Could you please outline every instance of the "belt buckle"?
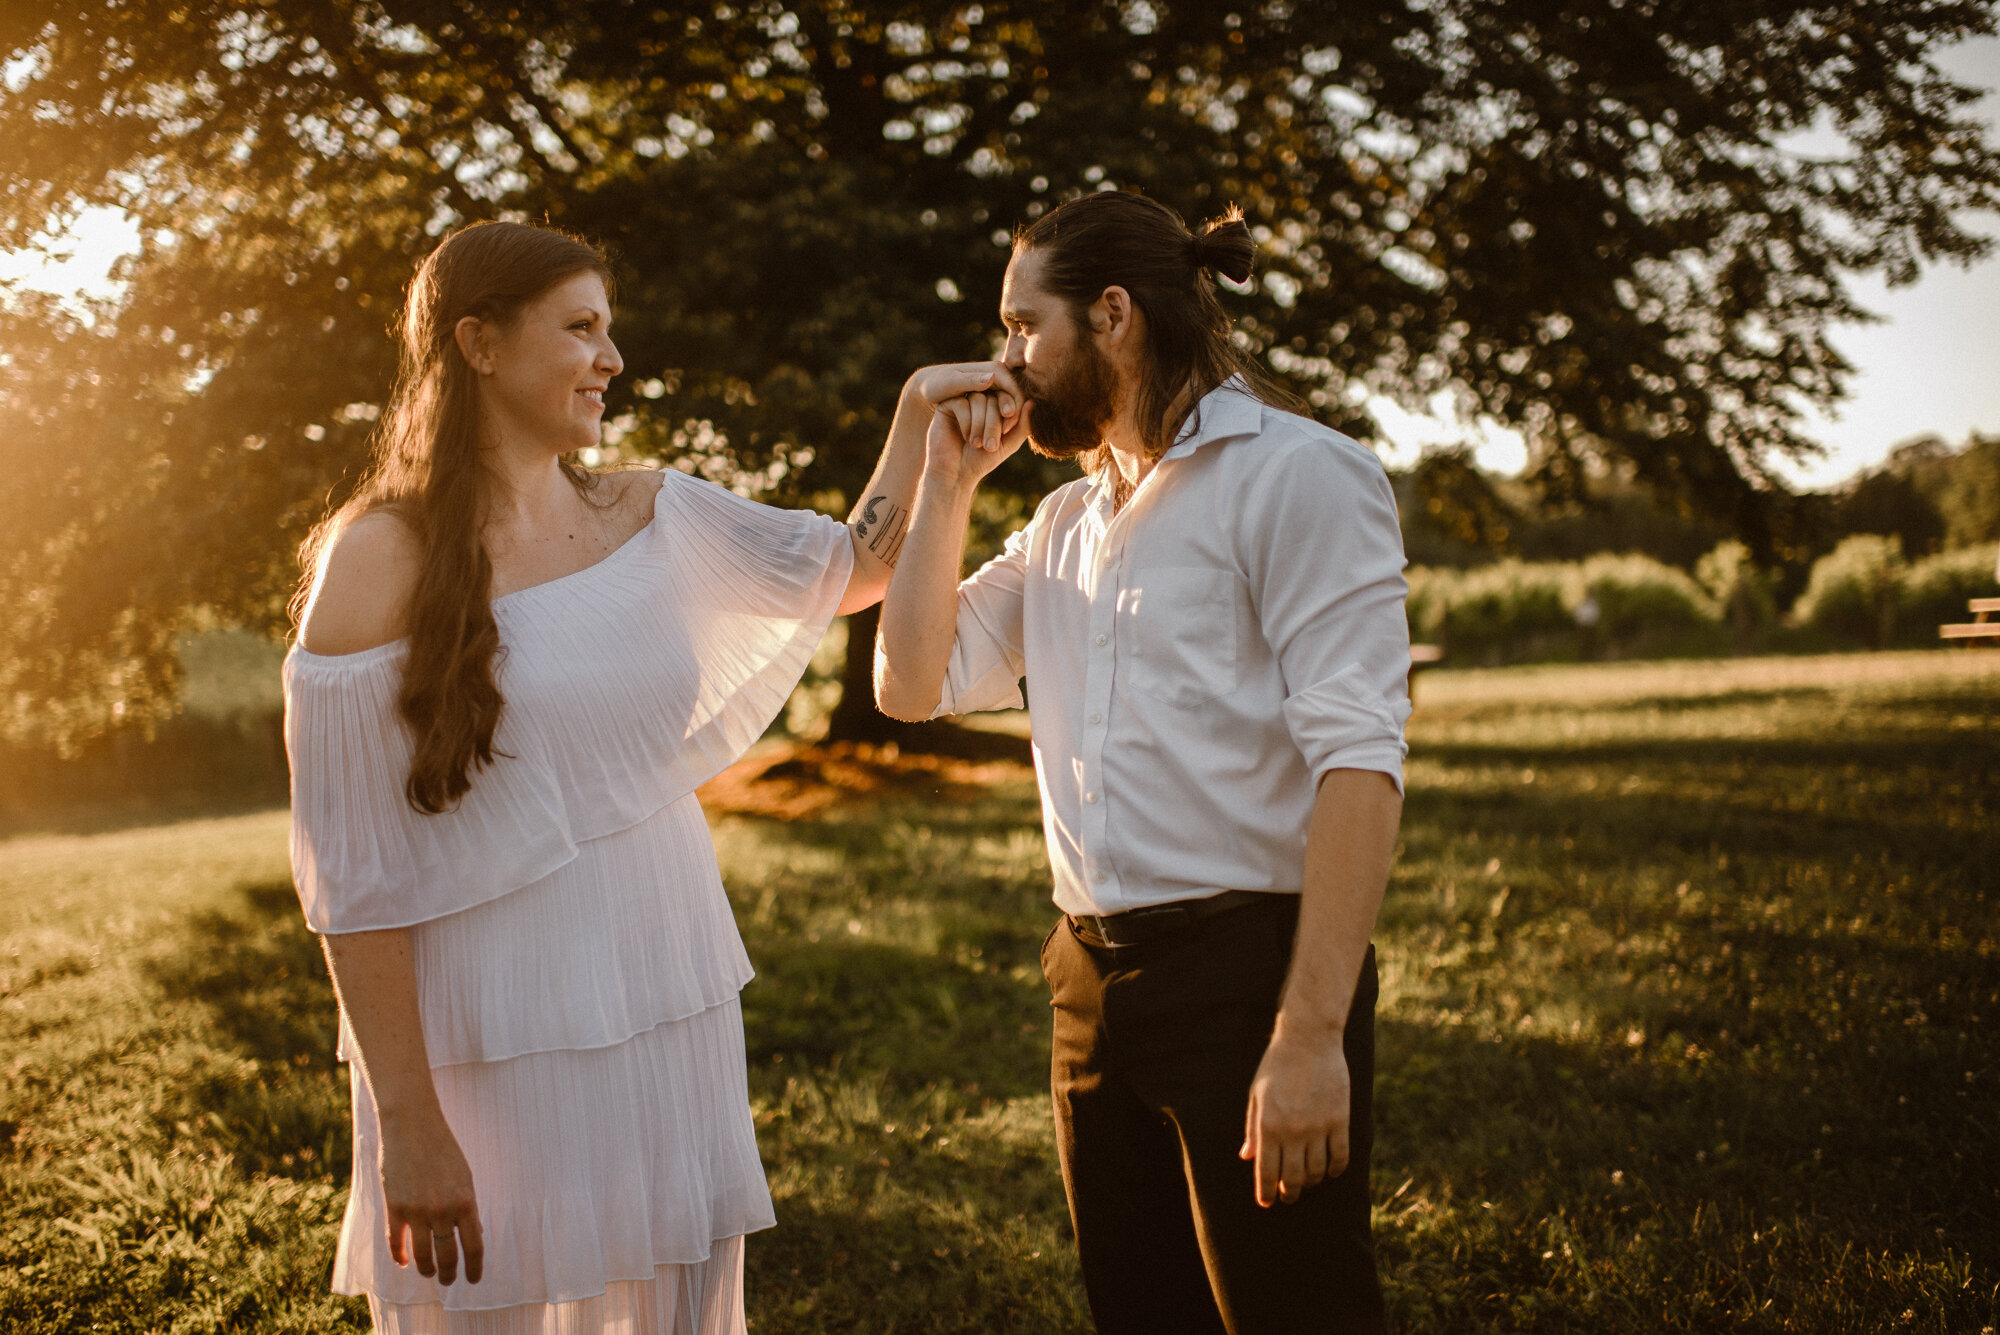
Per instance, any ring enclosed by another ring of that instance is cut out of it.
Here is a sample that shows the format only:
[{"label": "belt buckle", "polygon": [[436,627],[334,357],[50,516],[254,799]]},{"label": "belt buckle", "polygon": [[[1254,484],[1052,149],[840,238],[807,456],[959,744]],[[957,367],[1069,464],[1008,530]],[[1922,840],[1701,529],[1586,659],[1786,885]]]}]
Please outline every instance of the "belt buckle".
[{"label": "belt buckle", "polygon": [[1115,948],[1126,947],[1138,944],[1144,939],[1145,934],[1141,932],[1136,935],[1126,935],[1121,929],[1132,926],[1132,921],[1118,922],[1124,915],[1099,915],[1094,924],[1096,934],[1107,946]]},{"label": "belt buckle", "polygon": [[1081,914],[1069,914],[1068,920],[1074,933],[1088,945],[1115,947],[1125,943],[1115,938],[1115,931],[1106,931],[1106,925],[1111,915]]},{"label": "belt buckle", "polygon": [[1073,930],[1089,944],[1094,943],[1109,947],[1121,944],[1113,939],[1113,933],[1105,931],[1106,915],[1084,914],[1072,914],[1069,918]]},{"label": "belt buckle", "polygon": [[1084,920],[1092,933],[1107,946],[1115,948],[1135,946],[1160,935],[1190,916],[1182,906],[1170,904],[1129,910],[1113,915],[1093,915]]}]

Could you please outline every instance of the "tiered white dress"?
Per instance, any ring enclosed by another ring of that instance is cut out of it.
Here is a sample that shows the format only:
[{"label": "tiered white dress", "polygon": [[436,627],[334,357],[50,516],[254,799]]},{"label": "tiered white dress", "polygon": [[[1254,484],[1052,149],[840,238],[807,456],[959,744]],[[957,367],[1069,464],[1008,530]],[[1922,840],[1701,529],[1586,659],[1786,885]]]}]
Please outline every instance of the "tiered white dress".
[{"label": "tiered white dress", "polygon": [[[442,1286],[390,1260],[379,1176],[377,1115],[364,1079],[353,1072],[354,1181],[334,1268],[334,1292],[369,1295],[378,1329],[401,1335],[586,1335],[720,1335],[741,1328],[741,1236],[774,1223],[749,1114],[738,990],[751,976],[694,789],[740,755],[781,709],[843,596],[853,560],[845,526],[820,515],[762,507],[704,481],[665,471],[649,526],[602,562],[570,576],[496,598],[504,708],[492,766],[475,772],[469,794],[448,814],[421,816],[403,798],[412,747],[395,711],[406,643],[335,657],[293,649],[284,664],[287,744],[293,768],[293,870],[308,925],[322,934],[412,926],[421,1016],[439,1099],[471,1166],[487,1253],[483,1281]],[[342,1058],[353,1043],[343,1016]]]}]

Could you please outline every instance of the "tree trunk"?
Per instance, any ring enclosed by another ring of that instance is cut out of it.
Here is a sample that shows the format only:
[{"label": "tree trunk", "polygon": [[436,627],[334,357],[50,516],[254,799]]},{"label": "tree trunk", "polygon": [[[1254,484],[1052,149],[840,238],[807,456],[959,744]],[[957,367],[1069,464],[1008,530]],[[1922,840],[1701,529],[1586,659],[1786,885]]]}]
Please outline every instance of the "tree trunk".
[{"label": "tree trunk", "polygon": [[880,605],[848,615],[848,646],[842,681],[842,695],[831,715],[825,740],[882,743],[893,741],[905,749],[923,750],[926,736],[935,730],[934,726],[905,723],[889,717],[876,708],[873,692],[872,665]]}]

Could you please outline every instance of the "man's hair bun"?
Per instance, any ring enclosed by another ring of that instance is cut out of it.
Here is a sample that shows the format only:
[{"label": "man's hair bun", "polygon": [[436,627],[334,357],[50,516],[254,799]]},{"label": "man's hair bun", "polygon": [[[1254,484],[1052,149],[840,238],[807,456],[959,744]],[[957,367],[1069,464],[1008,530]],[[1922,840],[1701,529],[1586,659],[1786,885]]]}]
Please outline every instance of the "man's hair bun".
[{"label": "man's hair bun", "polygon": [[1255,255],[1255,242],[1239,208],[1233,206],[1222,217],[1208,221],[1194,240],[1194,256],[1197,266],[1210,269],[1238,284],[1246,283],[1252,275]]}]

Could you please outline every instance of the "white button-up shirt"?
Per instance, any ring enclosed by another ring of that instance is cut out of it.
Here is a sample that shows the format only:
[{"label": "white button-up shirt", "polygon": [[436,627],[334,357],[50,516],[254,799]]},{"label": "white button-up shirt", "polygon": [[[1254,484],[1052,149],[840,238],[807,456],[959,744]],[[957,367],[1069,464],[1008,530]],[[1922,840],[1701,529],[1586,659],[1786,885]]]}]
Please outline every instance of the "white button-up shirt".
[{"label": "white button-up shirt", "polygon": [[937,716],[1021,706],[1024,673],[1057,905],[1067,913],[1105,914],[1235,890],[1299,892],[1307,828],[1320,776],[1334,768],[1376,769],[1401,784],[1409,659],[1401,537],[1391,485],[1373,453],[1332,429],[1261,404],[1234,379],[1201,400],[1193,423],[1114,516],[1110,469],[1050,493],[1026,527],[959,589],[955,642]]}]

